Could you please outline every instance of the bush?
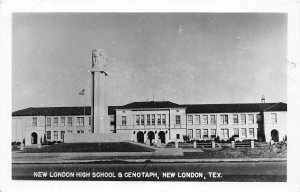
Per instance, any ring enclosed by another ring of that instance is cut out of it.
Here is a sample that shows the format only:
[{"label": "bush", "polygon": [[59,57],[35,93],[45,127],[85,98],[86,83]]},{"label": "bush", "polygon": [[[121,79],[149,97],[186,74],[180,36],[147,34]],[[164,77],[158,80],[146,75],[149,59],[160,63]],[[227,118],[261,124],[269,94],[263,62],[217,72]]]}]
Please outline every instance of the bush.
[{"label": "bush", "polygon": [[220,143],[220,137],[218,136],[213,140],[218,143],[219,141]]},{"label": "bush", "polygon": [[228,142],[229,141],[232,142],[230,141],[235,141],[235,137],[233,135],[229,138]]},{"label": "bush", "polygon": [[183,140],[186,142],[188,142],[190,139],[188,135],[183,135]]}]

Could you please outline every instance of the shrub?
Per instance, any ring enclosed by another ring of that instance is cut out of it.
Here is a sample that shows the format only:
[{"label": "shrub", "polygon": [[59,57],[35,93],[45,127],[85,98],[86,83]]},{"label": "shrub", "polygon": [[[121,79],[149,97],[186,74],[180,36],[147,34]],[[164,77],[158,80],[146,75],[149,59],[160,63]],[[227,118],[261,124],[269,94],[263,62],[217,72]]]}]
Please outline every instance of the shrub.
[{"label": "shrub", "polygon": [[235,137],[233,135],[229,138],[228,142],[229,141],[232,142],[230,141],[235,141]]},{"label": "shrub", "polygon": [[216,142],[220,142],[220,137],[218,136],[213,140]]},{"label": "shrub", "polygon": [[183,140],[186,142],[188,142],[190,139],[188,135],[183,135]]}]

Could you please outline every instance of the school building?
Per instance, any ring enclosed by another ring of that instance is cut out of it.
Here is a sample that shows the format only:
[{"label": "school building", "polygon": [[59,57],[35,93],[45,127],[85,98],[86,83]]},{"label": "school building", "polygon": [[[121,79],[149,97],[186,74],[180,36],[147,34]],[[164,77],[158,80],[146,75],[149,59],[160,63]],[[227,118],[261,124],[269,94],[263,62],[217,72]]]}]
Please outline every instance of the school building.
[{"label": "school building", "polygon": [[[135,142],[148,143],[157,143],[159,138],[161,143],[167,143],[171,141],[183,141],[186,135],[189,139],[206,140],[212,140],[218,137],[221,140],[227,140],[232,136],[237,140],[243,140],[247,139],[263,141],[267,141],[274,140],[275,142],[283,140],[287,134],[287,104],[282,102],[274,103],[251,103],[229,104],[178,104],[168,101],[148,101],[144,102],[134,102],[121,106],[108,106],[108,114],[107,130],[111,133],[126,133],[131,136],[127,139]],[[91,133],[91,107],[42,107],[32,108],[32,107],[12,112],[12,141],[16,141],[21,142],[25,139],[25,145],[38,144],[48,141],[57,141],[64,142],[64,133],[80,134]]]}]

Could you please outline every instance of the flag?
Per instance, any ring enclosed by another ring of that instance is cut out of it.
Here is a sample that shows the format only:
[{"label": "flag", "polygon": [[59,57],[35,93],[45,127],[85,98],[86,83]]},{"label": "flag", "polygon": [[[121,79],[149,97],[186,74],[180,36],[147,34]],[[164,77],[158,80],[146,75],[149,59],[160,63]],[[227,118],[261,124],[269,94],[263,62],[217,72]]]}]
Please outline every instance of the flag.
[{"label": "flag", "polygon": [[85,93],[85,89],[83,89],[80,93],[79,91],[79,95],[84,95]]}]

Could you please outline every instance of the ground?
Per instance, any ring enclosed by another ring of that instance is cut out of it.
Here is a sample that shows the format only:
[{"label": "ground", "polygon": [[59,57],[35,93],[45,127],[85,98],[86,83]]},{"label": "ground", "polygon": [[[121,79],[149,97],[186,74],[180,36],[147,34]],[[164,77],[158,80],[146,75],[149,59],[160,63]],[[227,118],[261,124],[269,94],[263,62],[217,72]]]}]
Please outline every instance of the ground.
[{"label": "ground", "polygon": [[[287,146],[286,142],[281,142],[275,144],[271,146],[256,148],[232,148],[225,146],[218,148],[205,148],[201,149],[203,152],[199,150],[190,151],[184,150],[184,156],[168,156],[170,157],[162,156],[137,156],[139,157],[131,156],[122,156],[122,159],[133,159],[137,158],[142,159],[154,158],[156,159],[163,158],[197,159],[230,158],[234,159],[235,158],[287,158]],[[139,145],[135,145],[130,143],[124,142],[119,143],[83,143],[57,144],[41,148],[27,149],[23,152],[31,153],[72,152],[153,152],[154,149],[149,148]],[[104,156],[100,159],[108,159],[112,157]],[[92,156],[88,158],[93,158]],[[117,156],[113,158],[118,158]]]}]

